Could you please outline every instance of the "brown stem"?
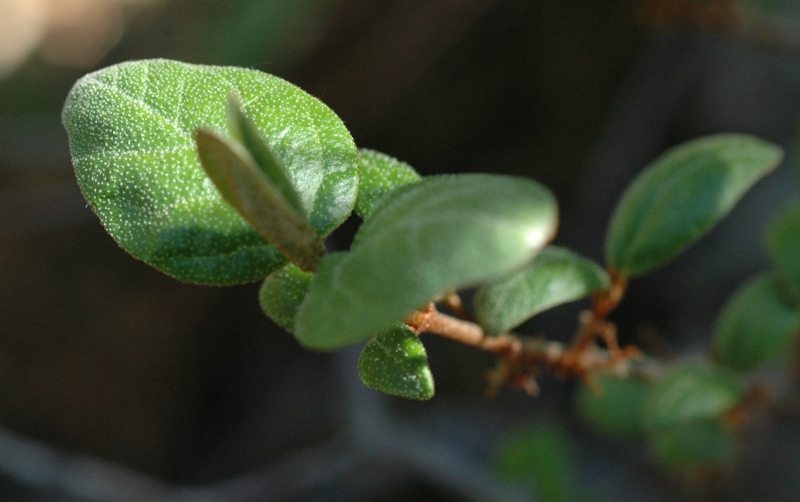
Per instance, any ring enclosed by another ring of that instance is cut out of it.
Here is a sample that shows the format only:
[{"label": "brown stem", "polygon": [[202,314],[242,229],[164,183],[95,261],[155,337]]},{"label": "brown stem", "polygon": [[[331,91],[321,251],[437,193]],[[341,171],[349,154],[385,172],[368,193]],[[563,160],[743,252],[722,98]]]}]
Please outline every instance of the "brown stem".
[{"label": "brown stem", "polygon": [[442,303],[449,309],[459,318],[468,321],[476,321],[475,317],[471,313],[466,310],[460,297],[457,292],[451,291],[442,299]]},{"label": "brown stem", "polygon": [[617,338],[616,324],[606,321],[607,316],[616,308],[624,296],[627,286],[627,278],[610,268],[611,288],[592,295],[593,311],[582,312],[579,318],[580,326],[573,343],[565,356],[566,360],[574,365],[576,360],[581,358],[584,351],[595,345],[597,339],[601,339],[605,343],[611,358],[617,360],[625,356],[625,351],[620,349]]},{"label": "brown stem", "polygon": [[461,343],[505,356],[508,367],[502,369],[501,374],[523,377],[535,372],[535,364],[544,364],[560,376],[586,378],[592,371],[603,369],[626,375],[636,371],[631,359],[640,356],[637,349],[620,349],[615,344],[615,331],[610,332],[614,340],[607,339],[610,350],[603,349],[594,344],[589,344],[582,341],[579,349],[576,345],[567,347],[560,343],[536,338],[522,338],[512,333],[506,333],[493,337],[486,336],[482,328],[475,323],[455,318],[439,312],[432,303],[424,309],[415,312],[404,321],[418,334],[424,332],[444,337]]},{"label": "brown stem", "polygon": [[611,279],[611,287],[607,290],[602,291],[592,296],[593,304],[593,311],[595,320],[600,321],[604,320],[619,304],[624,297],[627,287],[627,278],[622,275],[612,268],[608,272]]}]

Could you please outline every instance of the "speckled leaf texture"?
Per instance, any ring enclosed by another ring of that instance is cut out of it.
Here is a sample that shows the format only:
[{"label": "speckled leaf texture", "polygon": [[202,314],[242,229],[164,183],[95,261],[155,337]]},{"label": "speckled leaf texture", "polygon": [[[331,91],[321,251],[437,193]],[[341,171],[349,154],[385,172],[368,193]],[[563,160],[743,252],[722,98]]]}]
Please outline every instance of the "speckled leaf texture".
[{"label": "speckled leaf texture", "polygon": [[428,176],[416,183],[405,186],[392,193],[360,228],[355,237],[351,252],[332,261],[330,254],[323,262],[297,315],[295,326],[295,335],[307,347],[328,350],[357,341],[400,320],[439,294],[458,288],[478,285],[517,270],[532,259],[553,238],[557,225],[557,205],[551,192],[531,179],[482,174]]},{"label": "speckled leaf texture", "polygon": [[386,197],[390,193],[404,185],[416,182],[421,179],[418,173],[409,165],[383,153],[367,149],[360,149],[359,154],[359,170],[360,178],[359,191],[356,202],[355,209],[356,213],[366,220]]},{"label": "speckled leaf texture", "polygon": [[307,216],[301,200],[285,170],[280,160],[261,136],[257,128],[241,109],[241,105],[237,96],[233,95],[228,98],[228,123],[231,135],[237,142],[242,144],[253,158],[263,174],[276,189],[280,192],[287,203],[303,216]]},{"label": "speckled leaf texture", "polygon": [[612,218],[606,240],[607,263],[624,277],[638,276],[666,263],[707,232],[730,211],[749,188],[760,179],[777,167],[783,156],[781,148],[762,140],[742,134],[721,134],[697,139],[672,148],[647,167],[634,181],[622,196]]},{"label": "speckled leaf texture", "polygon": [[261,136],[267,140],[285,168],[314,227],[322,237],[334,230],[352,212],[357,190],[357,149],[341,120],[321,102],[288,82],[264,73],[249,69],[192,65],[166,60],[147,60],[116,65],[85,76],[76,83],[65,102],[63,114],[79,185],[109,234],[130,254],[174,277],[189,282],[220,285],[248,282],[262,278],[285,263],[285,258],[262,238],[220,195],[199,164],[194,145],[195,129],[203,127],[225,135],[227,128],[226,102],[233,93],[240,98],[244,113],[252,119]]},{"label": "speckled leaf texture", "polygon": [[434,394],[434,382],[428,364],[426,351],[415,333],[402,323],[396,323],[379,333],[365,345],[358,362],[358,370],[361,380],[370,388],[390,394],[411,399],[424,400],[432,398]]},{"label": "speckled leaf texture", "polygon": [[264,280],[259,292],[259,302],[264,313],[280,326],[292,333],[294,327],[294,321],[298,308],[306,296],[313,274],[301,270],[292,264],[288,264],[271,274]]},{"label": "speckled leaf texture", "polygon": [[477,292],[474,302],[477,317],[487,334],[496,335],[513,328],[537,314],[556,306],[583,298],[598,290],[609,288],[611,283],[607,273],[597,264],[565,248],[548,246],[533,261],[522,269],[498,281],[482,286]]},{"label": "speckled leaf texture", "polygon": [[305,271],[314,272],[326,251],[325,246],[301,208],[297,209],[286,199],[281,191],[262,171],[244,146],[232,139],[223,137],[205,129],[199,129],[196,134],[198,154],[205,171],[217,187],[224,200],[230,204],[271,244],[293,263]]}]

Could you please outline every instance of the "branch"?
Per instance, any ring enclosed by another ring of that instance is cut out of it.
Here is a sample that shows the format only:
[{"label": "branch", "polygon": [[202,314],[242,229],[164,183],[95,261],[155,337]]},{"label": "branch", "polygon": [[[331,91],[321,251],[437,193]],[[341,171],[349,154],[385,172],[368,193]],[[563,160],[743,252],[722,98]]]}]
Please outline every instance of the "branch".
[{"label": "branch", "polygon": [[[418,334],[425,332],[450,339],[461,343],[504,356],[504,360],[490,378],[493,387],[508,383],[534,393],[538,390],[533,379],[538,373],[538,366],[543,365],[558,376],[569,378],[580,378],[592,385],[594,371],[610,372],[621,377],[634,376],[650,379],[663,372],[663,365],[655,360],[644,357],[636,347],[620,348],[616,346],[615,326],[605,321],[600,321],[590,312],[582,316],[581,328],[575,344],[568,346],[561,343],[537,338],[521,337],[513,333],[506,333],[493,337],[487,336],[481,327],[476,323],[452,317],[442,313],[431,303],[424,309],[415,312],[405,320],[406,324]],[[609,349],[602,348],[595,343],[587,343],[589,333],[595,333],[596,337],[607,341]]]}]

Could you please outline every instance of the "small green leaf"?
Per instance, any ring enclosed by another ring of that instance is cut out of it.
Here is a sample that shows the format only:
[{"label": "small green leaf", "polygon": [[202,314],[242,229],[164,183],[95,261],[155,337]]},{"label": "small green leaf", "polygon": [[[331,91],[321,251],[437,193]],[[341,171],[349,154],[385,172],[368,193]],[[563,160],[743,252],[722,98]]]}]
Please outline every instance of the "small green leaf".
[{"label": "small green leaf", "polygon": [[359,229],[350,254],[330,267],[323,265],[312,282],[309,292],[298,313],[295,326],[298,337],[308,346],[327,349],[355,342],[405,317],[441,292],[478,284],[509,273],[527,263],[553,237],[557,222],[556,201],[550,192],[532,180],[502,176],[470,174],[426,177],[420,182],[405,186],[393,193]]},{"label": "small green leaf", "polygon": [[703,470],[715,470],[724,467],[732,462],[737,451],[737,442],[732,429],[721,419],[708,419],[684,423],[670,428],[654,431],[649,438],[650,449],[655,458],[664,465],[677,471],[688,472]]},{"label": "small green leaf", "polygon": [[323,243],[308,219],[288,202],[278,188],[270,182],[244,147],[234,141],[220,136],[210,131],[199,129],[196,133],[198,153],[202,165],[208,175],[219,189],[223,197],[271,244],[300,268],[306,271],[315,271],[326,251]]},{"label": "small green leaf", "polygon": [[517,326],[526,320],[543,311],[568,302],[578,300],[598,290],[610,288],[611,282],[607,274],[599,265],[564,248],[548,246],[534,260],[522,269],[499,281],[485,285],[478,289],[474,302],[477,317],[488,334],[495,335],[504,332]]},{"label": "small green leaf", "polygon": [[719,362],[738,371],[750,371],[767,361],[785,352],[796,338],[800,325],[800,314],[786,304],[774,279],[768,274],[762,274],[751,279],[736,291],[722,310],[714,335],[714,354]]},{"label": "small green leaf", "polygon": [[736,377],[721,368],[698,364],[687,364],[673,369],[671,373],[651,388],[645,401],[644,412],[645,427],[649,430],[664,429],[694,421],[719,418],[738,405],[742,396],[741,384]]},{"label": "small green leaf", "polygon": [[368,218],[389,193],[404,185],[421,180],[419,174],[409,165],[385,154],[373,150],[361,149],[359,153],[359,190],[355,205],[355,212],[364,219]]},{"label": "small green leaf", "polygon": [[236,96],[231,94],[228,101],[228,122],[231,135],[237,140],[242,143],[271,184],[279,190],[286,202],[300,214],[305,217],[307,216],[301,200],[294,188],[290,179],[280,160],[261,136],[255,125],[246,117]]},{"label": "small green leaf", "polygon": [[747,135],[735,134],[723,134],[698,139],[671,149],[647,167],[628,188],[619,202],[611,221],[606,241],[607,263],[624,277],[640,275],[666,263],[707,232],[730,211],[747,190],[756,182],[777,167],[783,155],[779,147]]},{"label": "small green leaf", "polygon": [[260,288],[259,295],[259,302],[264,313],[282,327],[291,332],[294,328],[294,319],[299,307],[306,295],[308,288],[313,277],[312,273],[304,272],[292,264],[287,264],[267,277]]},{"label": "small green leaf", "polygon": [[771,225],[767,234],[767,246],[769,255],[779,274],[791,284],[796,296],[800,295],[800,205],[795,205],[781,214],[775,222]]},{"label": "small green leaf", "polygon": [[494,462],[499,475],[503,479],[522,483],[530,488],[541,502],[559,502],[575,500],[574,488],[576,484],[575,474],[577,469],[573,446],[567,430],[557,423],[549,421],[531,424],[515,431],[503,440]]},{"label": "small green leaf", "polygon": [[286,260],[224,200],[198,163],[194,134],[200,126],[223,134],[228,127],[227,100],[233,93],[242,100],[242,108],[285,168],[306,213],[320,237],[328,235],[350,215],[356,198],[358,167],[357,149],[342,121],[320,101],[286,81],[258,71],[240,68],[191,65],[168,60],[146,60],[116,65],[85,76],[76,83],[66,101],[63,112],[77,178],[82,191],[110,235],[129,253],[170,275],[189,282],[223,285],[258,280],[284,264]]},{"label": "small green leaf", "polygon": [[396,323],[380,332],[366,344],[360,356],[358,364],[359,375],[364,384],[373,389],[406,398],[420,400],[428,400],[434,396],[434,381],[428,365],[427,356],[423,345],[415,333],[402,323]]},{"label": "small green leaf", "polygon": [[607,436],[622,439],[639,439],[643,434],[643,407],[648,388],[644,382],[630,377],[623,379],[609,375],[596,375],[600,389],[596,391],[582,384],[575,395],[575,402],[578,413],[588,425],[598,432]]}]

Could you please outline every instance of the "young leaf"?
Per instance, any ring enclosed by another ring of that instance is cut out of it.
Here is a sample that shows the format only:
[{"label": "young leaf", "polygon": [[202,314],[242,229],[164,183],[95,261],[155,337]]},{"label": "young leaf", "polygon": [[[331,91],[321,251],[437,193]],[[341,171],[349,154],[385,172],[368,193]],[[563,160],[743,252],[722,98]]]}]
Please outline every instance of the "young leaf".
[{"label": "young leaf", "polygon": [[771,225],[767,234],[767,246],[770,257],[780,275],[790,282],[796,296],[800,294],[800,205],[795,205],[781,214],[775,222]]},{"label": "young leaf", "polygon": [[406,398],[420,400],[428,400],[434,396],[434,381],[428,365],[427,356],[423,345],[415,333],[402,323],[395,323],[377,334],[367,343],[360,356],[358,364],[359,375],[364,384],[373,389]]},{"label": "young leaf", "polygon": [[204,129],[200,129],[195,133],[199,159],[205,171],[219,189],[224,199],[230,204],[271,244],[300,268],[306,271],[315,271],[326,251],[323,243],[308,219],[285,199],[282,193],[261,171],[253,158],[240,144]]},{"label": "young leaf", "polygon": [[580,299],[598,290],[610,288],[610,280],[607,274],[599,265],[564,248],[549,246],[536,256],[536,258],[522,269],[499,281],[485,285],[478,289],[474,302],[477,317],[488,334],[496,335],[517,326],[534,315],[561,304]]},{"label": "young leaf", "polygon": [[693,471],[700,469],[717,469],[729,464],[733,460],[737,447],[736,439],[731,428],[720,418],[683,423],[671,428],[654,431],[649,437],[649,442],[652,453],[657,460],[668,467],[682,472]]},{"label": "young leaf", "polygon": [[560,502],[576,500],[575,495],[577,464],[575,459],[574,448],[567,431],[564,427],[554,422],[545,422],[532,424],[513,432],[502,443],[494,462],[501,478],[522,483],[530,488],[542,502]]},{"label": "young leaf", "polygon": [[607,436],[622,439],[639,439],[643,434],[643,407],[648,388],[644,382],[630,377],[623,379],[609,375],[597,375],[597,380],[600,386],[600,390],[591,389],[585,385],[581,385],[575,396],[576,409],[584,421],[595,430]]},{"label": "young leaf", "polygon": [[607,263],[624,277],[638,276],[666,263],[704,234],[730,211],[747,190],[757,181],[775,168],[783,158],[780,147],[746,135],[736,134],[721,134],[692,141],[671,149],[647,167],[631,184],[619,202],[611,221],[606,241]]},{"label": "young leaf", "polygon": [[389,193],[404,185],[418,181],[420,177],[411,166],[392,157],[373,150],[361,149],[359,153],[359,190],[355,205],[355,212],[364,219],[368,218]]},{"label": "young leaf", "polygon": [[714,335],[714,354],[719,362],[738,371],[751,371],[766,361],[786,351],[795,339],[800,329],[800,314],[786,304],[774,279],[768,274],[762,274],[751,279],[735,292],[722,311]]},{"label": "young leaf", "polygon": [[303,216],[307,216],[299,196],[295,190],[289,177],[279,158],[274,153],[267,143],[263,139],[255,125],[246,117],[236,96],[232,94],[228,100],[228,122],[230,133],[235,139],[242,143],[253,158],[260,169],[272,185],[278,189],[288,204]]},{"label": "young leaf", "polygon": [[532,180],[502,176],[468,174],[429,177],[395,191],[359,229],[349,255],[326,268],[325,261],[312,282],[309,292],[298,313],[295,326],[297,336],[306,346],[328,349],[354,342],[406,316],[442,292],[473,285],[507,274],[527,263],[553,236],[557,222],[556,201],[549,191]]},{"label": "young leaf", "polygon": [[279,325],[290,332],[294,330],[294,320],[299,306],[305,297],[310,283],[313,277],[312,273],[304,272],[292,264],[288,264],[280,269],[270,274],[262,284],[259,293],[259,302],[263,312]]},{"label": "young leaf", "polygon": [[676,368],[649,391],[644,407],[644,421],[646,428],[650,431],[665,429],[690,422],[718,418],[733,409],[739,402],[742,395],[742,390],[739,380],[729,373],[720,368],[696,364],[688,364]]},{"label": "young leaf", "polygon": [[201,126],[221,133],[227,129],[226,101],[232,93],[240,97],[245,111],[285,168],[318,235],[326,236],[351,213],[357,190],[357,150],[344,124],[328,107],[295,86],[276,77],[248,69],[191,65],[167,60],[147,60],[116,65],[85,76],[76,83],[65,102],[63,114],[79,185],[109,234],[130,254],[177,278],[191,282],[222,285],[258,280],[285,263],[285,258],[259,235],[220,195],[201,168],[195,150],[194,133]]}]

